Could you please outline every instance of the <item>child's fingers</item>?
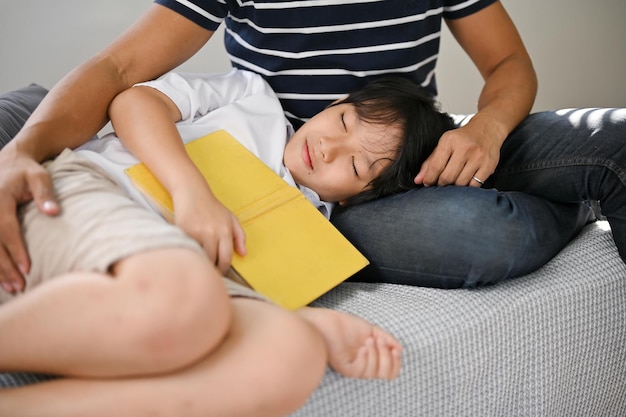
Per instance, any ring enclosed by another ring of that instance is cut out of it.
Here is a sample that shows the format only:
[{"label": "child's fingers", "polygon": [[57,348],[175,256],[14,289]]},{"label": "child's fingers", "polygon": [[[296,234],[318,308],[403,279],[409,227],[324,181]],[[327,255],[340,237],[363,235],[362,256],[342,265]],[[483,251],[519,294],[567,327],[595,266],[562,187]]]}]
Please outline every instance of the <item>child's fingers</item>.
[{"label": "child's fingers", "polygon": [[247,252],[245,244],[246,239],[245,232],[235,215],[232,215],[233,239],[234,249],[236,253],[242,256],[245,256]]},{"label": "child's fingers", "polygon": [[233,240],[229,239],[222,239],[217,243],[218,245],[217,252],[216,265],[220,272],[224,275],[226,274],[231,264],[233,252]]}]

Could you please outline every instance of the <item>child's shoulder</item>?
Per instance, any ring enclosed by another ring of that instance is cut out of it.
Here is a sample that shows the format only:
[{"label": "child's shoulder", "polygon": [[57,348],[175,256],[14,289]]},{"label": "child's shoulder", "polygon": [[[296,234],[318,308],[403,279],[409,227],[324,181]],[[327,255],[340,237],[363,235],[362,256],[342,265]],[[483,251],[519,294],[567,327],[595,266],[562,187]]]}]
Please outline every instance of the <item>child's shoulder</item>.
[{"label": "child's shoulder", "polygon": [[235,78],[240,78],[244,82],[252,87],[265,92],[270,92],[271,95],[275,95],[275,94],[269,84],[262,76],[257,73],[247,70],[236,68],[234,68],[227,74]]}]

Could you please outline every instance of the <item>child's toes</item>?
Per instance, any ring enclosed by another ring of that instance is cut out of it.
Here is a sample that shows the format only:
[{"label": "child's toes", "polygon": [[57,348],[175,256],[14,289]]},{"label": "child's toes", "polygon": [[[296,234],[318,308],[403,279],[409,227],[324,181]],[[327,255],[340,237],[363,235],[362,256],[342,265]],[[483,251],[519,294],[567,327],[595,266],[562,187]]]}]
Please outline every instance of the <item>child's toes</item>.
[{"label": "child's toes", "polygon": [[392,355],[394,359],[394,368],[392,374],[392,379],[394,379],[398,377],[400,373],[401,365],[401,355],[402,349],[401,347],[397,348],[394,347],[392,350]]},{"label": "child's toes", "polygon": [[393,345],[389,345],[384,339],[379,339],[377,348],[378,352],[378,372],[375,378],[391,380],[394,379],[398,376],[400,368],[400,357],[399,352]]},{"label": "child's toes", "polygon": [[353,361],[354,369],[353,376],[359,378],[363,378],[365,379],[374,377],[377,367],[377,360],[376,343],[374,338],[369,337],[359,349],[357,356]]},{"label": "child's toes", "polygon": [[377,377],[383,379],[394,379],[394,370],[396,366],[395,363],[396,361],[392,352],[392,348],[388,345],[384,339],[380,338],[378,340],[378,353],[379,357],[378,362],[378,372]]},{"label": "child's toes", "polygon": [[364,378],[367,373],[368,363],[371,348],[370,348],[366,342],[355,350],[352,354],[349,352],[345,352],[341,355],[335,354],[329,359],[329,363],[332,369],[341,374],[348,377],[359,378]]},{"label": "child's toes", "polygon": [[393,346],[388,346],[388,352],[387,350],[389,361],[389,367],[385,370],[385,374],[384,378],[389,379],[387,380],[392,380],[398,377],[400,372],[401,366],[401,348]]}]

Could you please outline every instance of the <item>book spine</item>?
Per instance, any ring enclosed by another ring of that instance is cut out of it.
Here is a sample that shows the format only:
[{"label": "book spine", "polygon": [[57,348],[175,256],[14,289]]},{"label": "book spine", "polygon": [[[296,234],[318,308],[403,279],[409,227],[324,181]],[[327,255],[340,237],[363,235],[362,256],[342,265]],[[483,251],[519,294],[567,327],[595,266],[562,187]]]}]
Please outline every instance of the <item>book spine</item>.
[{"label": "book spine", "polygon": [[266,213],[276,209],[298,199],[305,199],[304,195],[295,187],[287,186],[278,189],[271,193],[266,195],[234,213],[237,217],[240,223],[243,225],[261,216]]}]

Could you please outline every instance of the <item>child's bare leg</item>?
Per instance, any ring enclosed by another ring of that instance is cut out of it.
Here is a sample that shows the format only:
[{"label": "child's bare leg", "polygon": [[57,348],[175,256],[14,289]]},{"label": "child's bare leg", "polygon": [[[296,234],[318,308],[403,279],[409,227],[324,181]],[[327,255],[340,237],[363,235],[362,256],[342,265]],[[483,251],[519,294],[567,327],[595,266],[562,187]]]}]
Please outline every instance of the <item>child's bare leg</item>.
[{"label": "child's bare leg", "polygon": [[188,249],[161,249],[130,256],[117,264],[112,275],[90,273],[73,273],[49,281],[0,307],[0,371],[31,371],[81,376],[121,376],[163,372],[184,366],[203,356],[220,342],[226,333],[230,320],[230,300],[217,271],[204,256]]},{"label": "child's bare leg", "polygon": [[316,327],[325,340],[329,357],[329,365],[336,371],[345,376],[360,378],[394,379],[399,375],[400,367],[400,355],[402,348],[395,338],[378,327],[360,318],[347,313],[328,309],[305,307],[297,312]]},{"label": "child's bare leg", "polygon": [[73,379],[57,380],[10,390],[0,390],[0,415],[15,417],[72,417],[77,416],[136,417],[140,416],[205,417],[282,416],[293,412],[303,404],[322,379],[326,368],[326,356],[324,343],[316,330],[297,315],[260,301],[235,297],[233,301],[233,318],[231,330],[220,346],[201,361],[183,370],[170,374],[138,379],[106,380],[85,380]]}]

